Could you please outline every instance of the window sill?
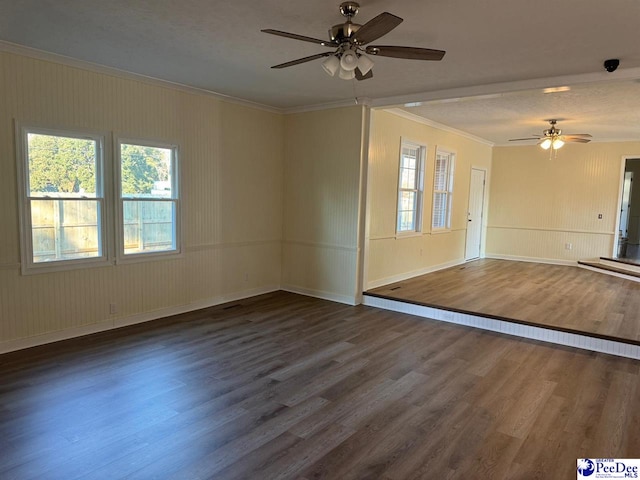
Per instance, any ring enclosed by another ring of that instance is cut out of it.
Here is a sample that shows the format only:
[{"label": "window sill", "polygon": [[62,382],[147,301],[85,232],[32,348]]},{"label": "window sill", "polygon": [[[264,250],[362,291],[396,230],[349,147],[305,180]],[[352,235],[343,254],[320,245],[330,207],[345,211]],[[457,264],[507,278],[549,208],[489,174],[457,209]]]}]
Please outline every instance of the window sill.
[{"label": "window sill", "polygon": [[453,229],[449,228],[440,228],[438,229],[433,229],[431,232],[432,235],[436,235],[440,234],[451,233]]},{"label": "window sill", "polygon": [[101,258],[99,259],[94,259],[81,261],[73,260],[67,260],[47,262],[41,262],[34,264],[23,262],[21,264],[21,274],[25,276],[68,271],[104,267],[113,265],[113,260],[106,258]]},{"label": "window sill", "polygon": [[116,260],[116,264],[119,265],[148,262],[155,261],[172,260],[184,257],[184,253],[178,249],[174,251],[141,253],[119,256]]},{"label": "window sill", "polygon": [[414,232],[410,232],[396,233],[395,238],[396,240],[399,239],[417,237],[421,237],[423,234],[423,232],[418,232],[412,231]]}]

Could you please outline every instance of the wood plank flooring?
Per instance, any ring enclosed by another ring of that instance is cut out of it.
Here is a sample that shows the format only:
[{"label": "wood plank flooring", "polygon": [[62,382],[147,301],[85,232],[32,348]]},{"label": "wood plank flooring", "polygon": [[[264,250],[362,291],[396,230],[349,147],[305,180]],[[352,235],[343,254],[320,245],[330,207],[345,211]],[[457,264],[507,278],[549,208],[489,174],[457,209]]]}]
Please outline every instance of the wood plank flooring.
[{"label": "wood plank flooring", "polygon": [[640,362],[621,358],[528,341],[363,306],[353,307],[280,292],[188,314],[0,356],[0,478],[5,479],[373,479],[575,479],[577,457],[638,457],[640,453]]},{"label": "wood plank flooring", "polygon": [[574,267],[489,259],[482,259],[447,269],[370,290],[370,294],[426,305],[508,319],[513,319],[536,325],[553,327],[563,330],[593,334],[607,338],[626,340],[640,345],[640,283]]}]

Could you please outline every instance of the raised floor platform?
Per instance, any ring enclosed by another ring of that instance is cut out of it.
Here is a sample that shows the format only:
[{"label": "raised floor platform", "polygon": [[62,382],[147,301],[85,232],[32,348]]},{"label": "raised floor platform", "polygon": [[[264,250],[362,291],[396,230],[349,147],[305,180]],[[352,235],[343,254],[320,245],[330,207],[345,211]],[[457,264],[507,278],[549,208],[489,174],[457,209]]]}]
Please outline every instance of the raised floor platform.
[{"label": "raised floor platform", "polygon": [[585,267],[603,273],[611,274],[633,281],[640,282],[640,265],[634,261],[624,259],[604,257],[601,257],[597,259],[579,261],[578,263],[581,267]]},{"label": "raised floor platform", "polygon": [[484,259],[374,289],[365,293],[364,303],[368,305],[522,337],[632,358],[640,360],[640,284],[626,279],[601,274],[576,267]]}]

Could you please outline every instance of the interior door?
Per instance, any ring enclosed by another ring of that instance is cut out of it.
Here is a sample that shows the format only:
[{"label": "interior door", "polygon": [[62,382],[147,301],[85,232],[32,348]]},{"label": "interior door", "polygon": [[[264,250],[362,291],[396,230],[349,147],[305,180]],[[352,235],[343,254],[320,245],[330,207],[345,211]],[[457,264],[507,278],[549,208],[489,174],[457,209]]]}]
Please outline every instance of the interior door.
[{"label": "interior door", "polygon": [[623,196],[621,204],[620,230],[623,237],[626,238],[629,236],[628,228],[629,230],[629,217],[632,189],[633,173],[635,172],[629,171],[625,172],[623,187]]},{"label": "interior door", "polygon": [[480,258],[482,234],[482,225],[484,201],[486,171],[473,168],[471,170],[471,176],[469,196],[468,217],[466,236],[466,243],[465,260]]}]

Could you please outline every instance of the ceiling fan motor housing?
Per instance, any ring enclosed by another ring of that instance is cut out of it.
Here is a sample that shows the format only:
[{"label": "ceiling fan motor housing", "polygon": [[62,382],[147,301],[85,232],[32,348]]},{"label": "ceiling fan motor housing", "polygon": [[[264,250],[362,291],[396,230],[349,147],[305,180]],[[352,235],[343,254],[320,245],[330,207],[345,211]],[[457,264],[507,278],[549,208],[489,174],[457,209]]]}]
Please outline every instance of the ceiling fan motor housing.
[{"label": "ceiling fan motor housing", "polygon": [[357,24],[348,21],[343,24],[339,24],[332,27],[329,31],[329,36],[331,40],[339,43],[348,42],[353,34],[360,29],[361,25]]}]

